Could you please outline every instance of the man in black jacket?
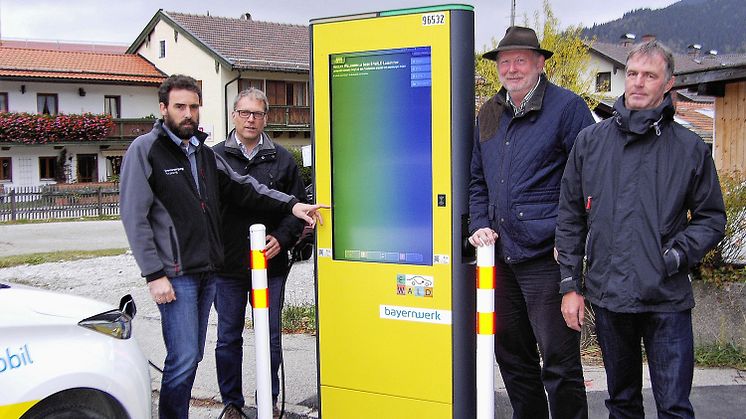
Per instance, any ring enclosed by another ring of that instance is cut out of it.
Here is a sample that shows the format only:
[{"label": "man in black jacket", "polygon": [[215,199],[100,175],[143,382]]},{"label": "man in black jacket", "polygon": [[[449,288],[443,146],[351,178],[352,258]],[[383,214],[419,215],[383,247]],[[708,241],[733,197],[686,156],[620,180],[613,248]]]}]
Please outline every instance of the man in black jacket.
[{"label": "man in black jacket", "polygon": [[563,174],[556,240],[557,255],[561,268],[562,315],[568,327],[579,331],[583,323],[585,299],[589,300],[594,310],[596,330],[606,369],[609,395],[606,405],[612,417],[643,417],[641,356],[640,341],[644,343],[659,417],[694,418],[689,396],[693,374],[693,339],[691,313],[694,301],[688,272],[723,236],[726,221],[721,189],[709,148],[697,135],[673,122],[674,108],[669,91],[673,85],[673,57],[668,49],[656,41],[637,45],[629,54],[626,65],[625,94],[617,100],[613,117],[580,131]]},{"label": "man in black jacket", "polygon": [[[242,389],[242,333],[244,329],[248,295],[251,285],[248,232],[251,224],[264,224],[267,232],[265,255],[268,262],[269,314],[272,390],[273,404],[276,404],[279,392],[278,370],[282,357],[280,340],[281,313],[284,297],[284,289],[289,271],[289,251],[303,230],[303,223],[294,217],[279,213],[258,212],[250,213],[248,217],[245,210],[235,205],[227,205],[222,208],[225,267],[218,273],[215,306],[218,313],[218,339],[215,352],[218,381],[223,403],[229,406],[226,418],[233,414],[234,407],[241,409],[244,404]],[[235,127],[226,140],[212,148],[239,174],[250,175],[264,185],[305,201],[305,190],[296,164],[291,153],[271,139],[264,131],[268,117],[268,100],[262,91],[252,88],[239,92],[234,101],[232,119]]]},{"label": "man in black jacket", "polygon": [[268,188],[249,176],[239,176],[204,143],[206,135],[198,130],[201,91],[195,79],[182,75],[172,75],[163,82],[158,91],[162,119],[155,123],[152,131],[135,139],[129,147],[123,161],[120,189],[120,203],[121,217],[132,252],[161,315],[162,330],[166,351],[159,401],[159,417],[164,418],[187,418],[191,391],[198,364],[202,358],[209,314],[215,293],[214,272],[224,263],[219,213],[221,202],[229,202],[250,211],[267,211],[293,215],[313,225],[320,206],[301,203],[294,197]]}]

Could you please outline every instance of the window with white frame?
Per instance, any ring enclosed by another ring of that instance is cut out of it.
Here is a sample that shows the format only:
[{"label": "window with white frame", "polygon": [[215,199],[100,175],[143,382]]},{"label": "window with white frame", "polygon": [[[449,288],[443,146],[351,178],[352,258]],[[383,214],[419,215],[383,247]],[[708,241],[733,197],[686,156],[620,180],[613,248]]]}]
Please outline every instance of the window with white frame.
[{"label": "window with white frame", "polygon": [[165,58],[166,56],[166,41],[164,40],[160,40],[159,45],[159,58]]},{"label": "window with white frame", "polygon": [[37,96],[37,113],[41,114],[56,115],[58,112],[58,95],[56,94],[39,93]]},{"label": "window with white frame", "polygon": [[0,112],[9,112],[8,96],[8,92],[0,92]]},{"label": "window with white frame", "polygon": [[39,176],[41,180],[56,180],[56,175],[57,157],[41,156],[43,157],[39,157]]},{"label": "window with white frame", "polygon": [[0,157],[0,182],[8,182],[12,181],[12,161],[11,157]]},{"label": "window with white frame", "polygon": [[106,95],[108,96],[104,96],[104,114],[108,114],[114,118],[121,118],[121,96],[112,96]]},{"label": "window with white frame", "polygon": [[596,76],[596,92],[611,92],[611,72],[599,72]]}]

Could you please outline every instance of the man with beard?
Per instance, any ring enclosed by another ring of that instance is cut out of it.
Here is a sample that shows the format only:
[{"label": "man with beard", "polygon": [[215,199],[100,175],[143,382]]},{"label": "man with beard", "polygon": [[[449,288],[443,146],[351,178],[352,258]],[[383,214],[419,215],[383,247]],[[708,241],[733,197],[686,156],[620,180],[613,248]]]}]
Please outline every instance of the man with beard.
[{"label": "man with beard", "polygon": [[233,172],[225,161],[203,144],[207,136],[198,130],[201,91],[193,77],[174,75],[165,80],[158,90],[162,120],[156,121],[152,131],[135,139],[124,157],[121,175],[120,196],[121,216],[131,249],[161,315],[162,331],[167,353],[164,365],[159,404],[160,418],[187,418],[190,397],[198,362],[202,359],[209,312],[215,296],[214,272],[224,265],[220,218],[221,201],[252,210],[292,214],[312,225],[320,218],[317,211],[322,206],[299,203],[296,198],[268,188],[249,176],[240,176]]},{"label": "man with beard", "polygon": [[[225,418],[240,418],[239,410],[245,405],[242,390],[242,358],[243,337],[248,296],[251,286],[248,231],[251,224],[264,224],[267,229],[265,256],[267,260],[272,395],[275,418],[279,412],[276,406],[280,388],[278,373],[282,355],[280,334],[281,316],[285,284],[289,270],[288,250],[294,245],[303,229],[303,223],[294,216],[276,213],[255,213],[247,217],[243,209],[234,205],[225,205],[222,210],[225,263],[224,268],[218,272],[215,305],[218,316],[218,334],[215,352],[218,381],[223,403],[231,406],[226,411]],[[305,191],[298,168],[290,152],[272,140],[264,131],[268,117],[268,99],[262,91],[251,88],[242,91],[235,97],[232,117],[235,128],[228,136],[227,140],[216,145],[213,149],[220,156],[238,173],[251,176],[263,184],[305,201]]]},{"label": "man with beard", "polygon": [[495,293],[496,322],[495,355],[516,418],[547,418],[562,419],[587,417],[587,405],[579,347],[580,333],[565,326],[560,315],[559,268],[552,256],[561,178],[567,159],[578,131],[594,122],[590,111],[581,97],[550,82],[543,71],[545,62],[554,53],[541,48],[536,33],[530,28],[510,27],[496,49],[484,54],[483,58],[495,60],[499,78],[503,86],[479,111],[477,133],[471,163],[470,202],[470,242],[475,246],[495,244],[495,260],[497,279]]}]

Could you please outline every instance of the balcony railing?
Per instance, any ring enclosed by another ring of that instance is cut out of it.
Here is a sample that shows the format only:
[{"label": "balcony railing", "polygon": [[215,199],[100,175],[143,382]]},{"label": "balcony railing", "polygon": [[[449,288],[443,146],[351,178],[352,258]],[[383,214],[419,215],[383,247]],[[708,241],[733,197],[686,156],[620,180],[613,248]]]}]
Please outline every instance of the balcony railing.
[{"label": "balcony railing", "polygon": [[268,115],[268,128],[274,129],[293,130],[302,131],[310,129],[311,118],[310,115],[310,107],[306,106],[299,106],[277,105],[275,106],[271,106]]},{"label": "balcony railing", "polygon": [[106,140],[131,140],[152,130],[155,119],[149,118],[138,118],[140,119],[129,118],[125,119],[121,118],[113,119],[114,127],[111,132],[107,137]]}]

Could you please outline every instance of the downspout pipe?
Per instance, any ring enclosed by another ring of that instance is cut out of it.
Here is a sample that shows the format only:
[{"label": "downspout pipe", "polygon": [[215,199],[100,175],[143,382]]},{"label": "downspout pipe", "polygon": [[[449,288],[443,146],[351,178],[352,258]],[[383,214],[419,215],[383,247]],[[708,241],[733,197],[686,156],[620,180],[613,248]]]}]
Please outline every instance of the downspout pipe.
[{"label": "downspout pipe", "polygon": [[225,128],[225,137],[227,137],[229,132],[228,110],[229,108],[229,99],[227,93],[228,86],[241,78],[241,70],[238,70],[238,74],[235,78],[230,80],[226,83],[224,87],[225,107],[224,117],[225,121],[224,120]]}]

